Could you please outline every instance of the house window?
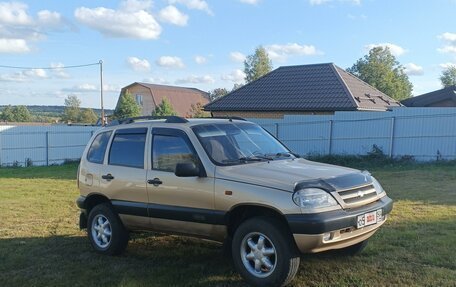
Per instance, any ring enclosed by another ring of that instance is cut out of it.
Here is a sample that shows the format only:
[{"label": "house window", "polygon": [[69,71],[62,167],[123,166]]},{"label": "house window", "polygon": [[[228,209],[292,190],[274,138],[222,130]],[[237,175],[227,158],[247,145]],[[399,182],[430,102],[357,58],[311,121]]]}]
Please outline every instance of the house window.
[{"label": "house window", "polygon": [[141,106],[143,105],[143,97],[142,95],[136,94],[135,99],[136,99],[136,103]]}]

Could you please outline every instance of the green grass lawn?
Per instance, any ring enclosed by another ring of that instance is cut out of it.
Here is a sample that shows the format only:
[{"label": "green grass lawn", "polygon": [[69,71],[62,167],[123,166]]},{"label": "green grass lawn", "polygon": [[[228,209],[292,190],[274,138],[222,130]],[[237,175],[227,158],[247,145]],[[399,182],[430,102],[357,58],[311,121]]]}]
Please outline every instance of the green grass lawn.
[{"label": "green grass lawn", "polygon": [[[0,286],[215,286],[243,286],[242,280],[235,272],[229,259],[224,257],[219,244],[185,237],[144,234],[134,234],[125,254],[118,257],[109,257],[96,254],[92,251],[85,233],[78,229],[78,211],[75,202],[78,192],[75,179],[77,165],[67,165],[56,167],[43,167],[0,169]],[[303,256],[300,270],[292,286],[456,286],[456,164],[443,164],[439,165],[414,165],[371,169],[372,173],[378,178],[395,202],[394,210],[383,228],[375,234],[366,250],[358,257],[343,257],[332,252]]]}]

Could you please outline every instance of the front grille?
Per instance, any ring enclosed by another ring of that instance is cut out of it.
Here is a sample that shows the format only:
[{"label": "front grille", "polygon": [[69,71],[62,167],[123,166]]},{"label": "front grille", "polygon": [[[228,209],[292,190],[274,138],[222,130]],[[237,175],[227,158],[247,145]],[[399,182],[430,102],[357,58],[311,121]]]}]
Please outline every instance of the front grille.
[{"label": "front grille", "polygon": [[338,191],[338,194],[346,205],[349,206],[365,204],[374,200],[377,196],[376,191],[372,184],[368,185],[354,188],[345,190]]}]

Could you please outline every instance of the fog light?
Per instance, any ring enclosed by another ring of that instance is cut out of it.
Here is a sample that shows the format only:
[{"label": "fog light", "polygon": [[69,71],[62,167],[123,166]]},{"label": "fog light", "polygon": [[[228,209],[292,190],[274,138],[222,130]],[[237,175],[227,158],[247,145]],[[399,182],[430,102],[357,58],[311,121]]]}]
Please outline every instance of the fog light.
[{"label": "fog light", "polygon": [[324,233],[323,236],[323,241],[329,241],[331,237],[331,233]]}]

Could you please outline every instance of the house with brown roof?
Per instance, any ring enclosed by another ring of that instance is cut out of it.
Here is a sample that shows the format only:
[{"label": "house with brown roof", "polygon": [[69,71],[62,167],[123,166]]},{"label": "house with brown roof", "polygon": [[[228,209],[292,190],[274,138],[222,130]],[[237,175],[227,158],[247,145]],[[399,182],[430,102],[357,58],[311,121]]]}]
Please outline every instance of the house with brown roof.
[{"label": "house with brown roof", "polygon": [[442,89],[431,92],[417,96],[406,99],[401,102],[404,106],[411,107],[456,107],[456,87],[454,84],[453,86],[449,86]]},{"label": "house with brown roof", "polygon": [[142,115],[146,116],[150,115],[154,111],[156,106],[160,104],[164,98],[167,98],[179,116],[185,117],[190,113],[192,104],[196,105],[198,102],[205,106],[209,101],[209,97],[208,93],[195,88],[180,87],[174,86],[152,84],[139,82],[135,82],[121,89],[120,96],[127,91],[132,94],[138,105],[140,105],[142,111]]},{"label": "house with brown roof", "polygon": [[391,107],[401,106],[400,103],[341,68],[332,63],[317,64],[280,67],[260,78],[206,105],[205,110],[210,112],[215,116],[238,116],[248,118],[281,118],[285,115],[296,114],[332,114],[336,111],[385,111]]}]

